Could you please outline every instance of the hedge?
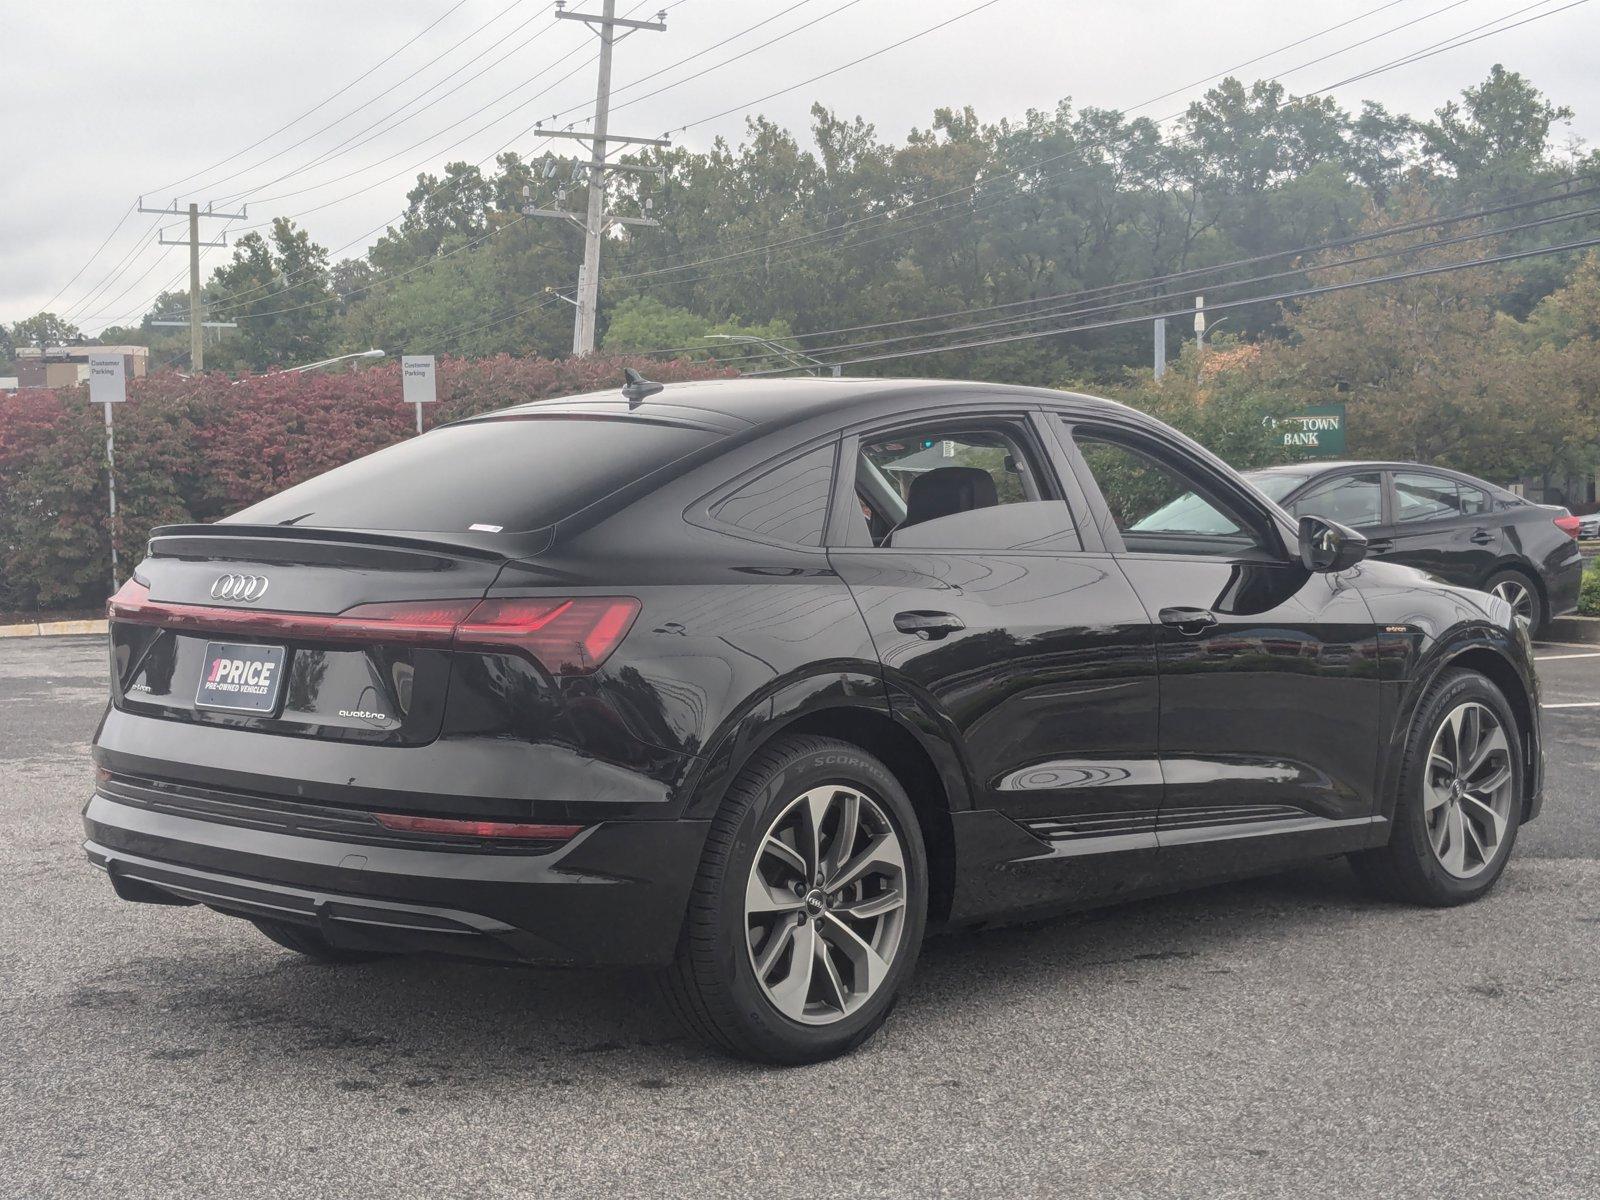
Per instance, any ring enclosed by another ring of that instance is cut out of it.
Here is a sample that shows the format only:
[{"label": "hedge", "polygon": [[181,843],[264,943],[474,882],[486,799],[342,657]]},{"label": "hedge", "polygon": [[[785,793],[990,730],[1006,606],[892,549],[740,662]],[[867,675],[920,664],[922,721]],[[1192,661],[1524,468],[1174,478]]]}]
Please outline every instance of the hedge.
[{"label": "hedge", "polygon": [[[212,521],[294,483],[415,434],[415,409],[402,403],[398,362],[349,373],[269,374],[233,382],[219,374],[190,378],[166,373],[129,382],[129,400],[115,410],[118,515],[114,531],[107,516],[103,411],[87,402],[87,387],[0,395],[0,609],[66,608],[98,602],[109,591],[111,538],[115,536],[124,575],[141,556],[151,527],[169,522]],[[443,359],[438,366],[438,402],[424,408],[427,427],[523,402],[618,387],[625,364],[664,382],[733,374],[711,364],[614,358],[549,360],[502,357],[478,360]]]}]

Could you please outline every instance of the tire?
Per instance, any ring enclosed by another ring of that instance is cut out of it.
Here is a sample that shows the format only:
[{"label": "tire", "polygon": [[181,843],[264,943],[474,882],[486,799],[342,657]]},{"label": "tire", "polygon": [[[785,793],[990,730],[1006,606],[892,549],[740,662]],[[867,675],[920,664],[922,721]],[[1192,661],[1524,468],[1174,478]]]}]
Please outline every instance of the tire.
[{"label": "tire", "polygon": [[350,950],[335,946],[327,941],[320,932],[300,925],[266,919],[256,919],[251,922],[273,942],[317,962],[327,964],[350,964],[374,961],[393,956],[382,952]]},{"label": "tire", "polygon": [[[902,786],[880,761],[851,744],[817,736],[784,736],[758,751],[736,779],[713,822],[694,885],[676,960],[660,977],[665,998],[687,1029],[713,1048],[754,1060],[789,1065],[817,1062],[846,1053],[863,1043],[884,1023],[914,969],[926,924],[928,877],[926,853],[916,815]],[[853,816],[853,836],[840,848],[848,813]]]},{"label": "tire", "polygon": [[1537,584],[1527,573],[1514,569],[1504,569],[1491,576],[1484,585],[1483,590],[1507,600],[1518,614],[1524,617],[1535,637],[1542,636],[1546,631],[1548,620],[1543,599]]},{"label": "tire", "polygon": [[[1518,724],[1502,692],[1486,677],[1467,670],[1447,670],[1429,688],[1419,706],[1407,741],[1388,845],[1351,855],[1352,864],[1368,889],[1383,897],[1437,908],[1478,900],[1496,884],[1510,859],[1523,813],[1525,785]],[[1502,787],[1490,787],[1503,770],[1509,776]],[[1505,748],[1499,750],[1492,730],[1497,724]],[[1444,781],[1462,779],[1460,788]]]}]

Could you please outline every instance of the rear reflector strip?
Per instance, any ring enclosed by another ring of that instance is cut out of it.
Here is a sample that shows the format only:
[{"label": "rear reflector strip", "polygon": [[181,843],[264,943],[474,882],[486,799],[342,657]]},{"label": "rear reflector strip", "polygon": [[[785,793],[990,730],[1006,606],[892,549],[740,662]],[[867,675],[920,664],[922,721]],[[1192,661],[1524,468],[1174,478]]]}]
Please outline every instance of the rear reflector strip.
[{"label": "rear reflector strip", "polygon": [[517,653],[533,659],[553,674],[587,674],[597,669],[624,638],[641,608],[633,597],[548,597],[412,601],[358,605],[337,615],[301,614],[150,601],[148,587],[131,578],[107,603],[111,620],[194,632],[220,632],[275,639],[341,643],[384,643]]},{"label": "rear reflector strip", "polygon": [[398,814],[374,813],[374,817],[384,827],[399,831],[482,838],[551,841],[568,841],[584,829],[582,825],[527,823],[449,819]]}]

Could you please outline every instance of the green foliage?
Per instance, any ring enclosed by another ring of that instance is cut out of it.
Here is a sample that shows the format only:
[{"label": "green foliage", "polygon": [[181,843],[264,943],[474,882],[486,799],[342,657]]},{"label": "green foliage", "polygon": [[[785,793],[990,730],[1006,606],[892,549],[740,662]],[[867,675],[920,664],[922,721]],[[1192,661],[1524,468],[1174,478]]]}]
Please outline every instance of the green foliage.
[{"label": "green foliage", "polygon": [[739,358],[742,369],[753,370],[772,365],[791,365],[779,356],[765,353],[764,343],[776,343],[791,349],[797,349],[787,322],[778,319],[746,326],[734,321],[714,322],[683,309],[669,306],[652,296],[633,296],[621,302],[614,311],[602,343],[607,351],[616,353],[676,350],[691,358]]},{"label": "green foliage", "polygon": [[1578,613],[1588,616],[1600,616],[1600,559],[1591,559],[1586,565],[1582,577],[1578,605]]},{"label": "green foliage", "polygon": [[1272,427],[1273,420],[1297,412],[1302,404],[1282,382],[1280,369],[1266,358],[1261,348],[1232,338],[1217,338],[1202,357],[1190,345],[1159,382],[1150,371],[1133,372],[1125,383],[1102,392],[1176,427],[1239,470],[1297,460],[1298,455],[1286,449]]},{"label": "green foliage", "polygon": [[78,327],[63,320],[54,313],[41,312],[31,317],[18,321],[10,327],[7,339],[13,347],[43,348],[48,346],[77,343],[85,340],[82,332]]},{"label": "green foliage", "polygon": [[[131,381],[129,401],[116,408],[118,521],[114,530],[108,525],[103,416],[87,399],[86,387],[0,395],[0,608],[64,607],[97,600],[108,593],[110,541],[115,537],[126,573],[137,559],[153,525],[214,520],[301,480],[413,435],[413,411],[402,402],[398,363],[356,372],[260,375],[232,385],[218,373],[192,379],[168,373]],[[428,422],[435,424],[534,400],[615,388],[624,365],[634,366],[665,382],[727,374],[712,364],[595,358],[554,361],[500,357],[475,361],[444,359],[438,369],[439,402],[428,409]]]},{"label": "green foliage", "polygon": [[207,360],[213,366],[263,369],[309,362],[328,356],[337,336],[333,322],[337,301],[331,287],[327,251],[286,218],[277,218],[272,225],[268,239],[255,232],[247,233],[235,244],[231,262],[215,271],[207,288],[207,313],[239,323],[239,337],[225,340]]}]

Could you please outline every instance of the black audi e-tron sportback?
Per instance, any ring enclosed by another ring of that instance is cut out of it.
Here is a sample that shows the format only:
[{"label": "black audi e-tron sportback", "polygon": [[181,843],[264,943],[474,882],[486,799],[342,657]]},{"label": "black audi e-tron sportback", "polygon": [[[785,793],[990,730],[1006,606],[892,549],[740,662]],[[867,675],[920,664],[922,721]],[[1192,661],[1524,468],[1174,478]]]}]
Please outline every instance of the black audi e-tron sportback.
[{"label": "black audi e-tron sportback", "polygon": [[[423,950],[543,963],[653,965],[685,1023],[712,1044],[758,1059],[797,1063],[844,1052],[872,1034],[907,983],[927,927],[994,922],[1271,871],[1318,856],[1345,855],[1384,894],[1437,906],[1469,901],[1492,887],[1542,794],[1538,699],[1527,630],[1504,601],[1364,557],[1361,535],[1310,515],[1296,523],[1211,454],[1147,416],[1090,396],[941,380],[739,380],[656,386],[634,377],[625,391],[530,404],[448,425],[305,482],[214,525],[162,527],[111,607],[112,702],[95,739],[96,784],[85,811],[88,855],[126,900],[206,906],[251,920],[273,941],[325,962]],[[1148,518],[1187,493],[1205,499],[1165,525]]]},{"label": "black audi e-tron sportback", "polygon": [[1293,515],[1313,512],[1356,529],[1368,540],[1368,557],[1411,565],[1449,583],[1490,592],[1506,600],[1539,636],[1551,619],[1576,609],[1584,566],[1577,540],[1580,520],[1563,507],[1533,503],[1491,483],[1445,468],[1394,462],[1337,462],[1290,465],[1245,472],[1244,477]]}]

